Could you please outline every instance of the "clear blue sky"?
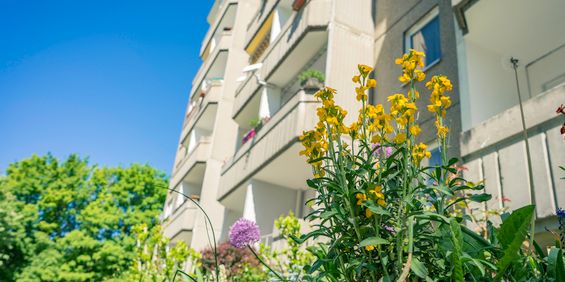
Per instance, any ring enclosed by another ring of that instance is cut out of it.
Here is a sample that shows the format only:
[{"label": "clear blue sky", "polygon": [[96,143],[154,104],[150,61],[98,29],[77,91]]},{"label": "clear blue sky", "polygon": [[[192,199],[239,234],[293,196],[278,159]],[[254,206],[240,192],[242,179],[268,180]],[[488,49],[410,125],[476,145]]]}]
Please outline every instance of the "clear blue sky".
[{"label": "clear blue sky", "polygon": [[169,174],[173,163],[191,82],[201,63],[198,54],[201,42],[208,28],[206,17],[213,1],[176,0],[172,1],[115,0],[79,1],[52,1],[0,0],[0,173],[4,172],[9,163],[32,155],[50,152],[59,157],[74,153],[89,157],[91,163],[110,166],[127,165],[134,162],[151,164]]}]

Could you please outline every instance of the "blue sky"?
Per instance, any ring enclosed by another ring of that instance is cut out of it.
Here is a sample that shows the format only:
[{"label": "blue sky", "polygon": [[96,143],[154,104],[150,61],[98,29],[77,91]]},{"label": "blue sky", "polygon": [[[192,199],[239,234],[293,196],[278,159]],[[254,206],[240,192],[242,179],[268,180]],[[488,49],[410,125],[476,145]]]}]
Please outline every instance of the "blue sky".
[{"label": "blue sky", "polygon": [[89,158],[91,163],[110,166],[127,165],[134,162],[150,164],[168,173],[172,167],[192,78],[202,63],[198,55],[202,39],[208,28],[206,17],[213,1],[148,1],[140,0],[50,1],[0,0],[0,172],[4,172],[9,163],[32,155],[50,152],[61,158],[73,152]]}]

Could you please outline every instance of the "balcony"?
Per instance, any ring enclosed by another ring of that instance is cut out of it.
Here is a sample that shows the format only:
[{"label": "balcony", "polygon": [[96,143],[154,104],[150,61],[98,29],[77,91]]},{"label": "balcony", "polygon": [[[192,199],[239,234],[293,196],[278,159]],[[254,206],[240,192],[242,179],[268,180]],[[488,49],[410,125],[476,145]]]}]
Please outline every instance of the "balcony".
[{"label": "balcony", "polygon": [[163,227],[164,235],[169,238],[170,238],[173,243],[179,241],[183,241],[189,245],[192,239],[192,231],[194,227],[195,218],[198,211],[197,207],[190,201],[187,200],[179,206],[165,222]]},{"label": "balcony", "polygon": [[[313,0],[298,12],[292,12],[276,37],[271,37],[271,41],[268,47],[257,60],[263,65],[256,73],[261,79],[266,81],[275,88],[282,88],[290,83],[299,73],[327,44],[327,26],[330,20],[331,0]],[[233,112],[233,118],[240,124],[249,118],[245,112],[247,106],[257,107],[260,99],[259,94],[262,86],[254,75],[249,75],[236,90]],[[253,25],[248,33],[253,33]],[[247,51],[253,53],[252,49]]]},{"label": "balcony", "polygon": [[[175,166],[174,172],[170,182],[170,187],[178,187],[181,182],[194,178],[192,182],[197,182],[200,178],[201,173],[203,179],[203,173],[206,163],[210,156],[211,152],[211,138],[207,136],[202,136],[195,145],[194,148],[186,149],[184,147],[179,150],[178,162]],[[197,177],[192,175],[196,173]]]},{"label": "balcony", "polygon": [[[230,32],[233,27],[235,20],[237,9],[237,1],[233,0],[228,0],[221,2],[216,10],[212,10],[214,13],[213,18],[211,14],[208,18],[213,20],[207,33],[204,38],[200,51],[200,55],[203,60],[206,60],[207,58],[214,50],[218,45],[219,40],[223,33]],[[215,5],[218,5],[216,2]]]},{"label": "balcony", "polygon": [[[529,176],[526,153],[526,147],[523,137],[519,106],[514,106],[472,128],[461,135],[461,153],[465,166],[469,169],[465,173],[466,177],[473,181],[485,180],[486,191],[494,196],[488,204],[489,208],[496,208],[508,207],[512,210],[533,202],[530,193]],[[564,175],[559,166],[564,166],[565,152],[565,143],[560,133],[560,127],[563,122],[562,117],[556,114],[555,110],[565,96],[565,84],[562,84],[524,102],[524,114],[528,131],[531,156],[537,218],[544,222],[536,226],[541,232],[545,226],[551,229],[556,228],[557,221],[553,216],[557,208],[565,206],[565,182],[560,178]]]},{"label": "balcony", "polygon": [[223,86],[223,80],[214,80],[208,82],[206,87],[197,98],[192,100],[189,104],[184,122],[183,123],[183,127],[181,135],[181,140],[185,140],[190,132],[196,127],[203,129],[206,131],[212,132],[214,127],[218,103],[222,96]]},{"label": "balcony", "polygon": [[192,100],[201,90],[205,81],[223,79],[228,57],[228,52],[232,42],[231,30],[222,32],[217,41],[217,45],[203,63],[199,69],[192,82],[192,88],[190,94]]},{"label": "balcony", "polygon": [[[251,178],[268,183],[299,189],[304,188],[305,180],[310,177],[311,170],[306,163],[304,158],[298,155],[301,144],[297,141],[302,132],[314,127],[316,120],[315,110],[318,104],[314,97],[301,91],[297,94],[259,130],[254,138],[241,146],[232,159],[223,166],[220,187],[218,193],[218,201],[230,201],[229,194],[240,195],[247,180]],[[243,203],[243,199],[238,202]]]}]

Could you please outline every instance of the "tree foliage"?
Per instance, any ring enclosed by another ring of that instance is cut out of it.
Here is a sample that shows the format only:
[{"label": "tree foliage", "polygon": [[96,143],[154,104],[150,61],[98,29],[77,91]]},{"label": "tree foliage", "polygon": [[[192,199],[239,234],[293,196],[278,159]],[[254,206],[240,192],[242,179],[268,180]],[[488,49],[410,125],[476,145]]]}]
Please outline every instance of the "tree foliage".
[{"label": "tree foliage", "polygon": [[0,243],[0,281],[102,281],[112,277],[130,266],[134,258],[135,240],[132,233],[132,227],[138,224],[155,225],[166,195],[167,178],[165,174],[147,165],[134,164],[127,167],[108,168],[89,165],[87,160],[74,154],[61,161],[51,155],[41,156],[34,156],[11,164],[6,171],[6,175],[0,179],[0,235],[3,239]]}]

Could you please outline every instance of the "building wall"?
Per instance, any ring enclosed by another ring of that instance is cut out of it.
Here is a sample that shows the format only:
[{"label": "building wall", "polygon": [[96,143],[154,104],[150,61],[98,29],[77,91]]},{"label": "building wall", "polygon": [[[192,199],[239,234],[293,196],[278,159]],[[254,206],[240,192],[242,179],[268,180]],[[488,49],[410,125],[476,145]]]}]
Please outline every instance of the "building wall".
[{"label": "building wall", "polygon": [[[442,74],[448,76],[454,86],[453,90],[450,94],[452,101],[452,107],[447,111],[446,122],[450,128],[449,141],[449,152],[451,156],[459,156],[459,133],[461,129],[460,117],[459,80],[457,65],[457,54],[455,32],[455,23],[450,0],[434,0],[420,1],[412,0],[410,1],[376,1],[375,14],[376,21],[374,31],[375,77],[377,84],[373,98],[375,102],[387,105],[386,97],[395,93],[408,93],[408,85],[403,85],[398,81],[398,77],[401,73],[400,67],[393,62],[405,52],[404,39],[405,34],[410,28],[435,7],[439,7],[439,15],[441,46],[441,57],[439,62],[426,70],[427,75],[426,80],[435,75]],[[430,145],[434,144],[436,130],[434,124],[434,115],[426,110],[426,106],[429,102],[429,90],[425,89],[423,82],[416,86],[422,97],[416,102],[420,112],[419,120],[422,130],[421,141]]]},{"label": "building wall", "polygon": [[[470,96],[470,91],[487,92],[478,85],[469,85],[469,80],[478,75],[489,77],[488,67],[496,63],[492,57],[476,55],[485,51],[469,43],[457,21],[454,6],[460,1],[436,0],[371,1],[367,0],[311,0],[298,12],[284,13],[274,21],[288,17],[288,21],[278,26],[262,56],[256,62],[264,64],[256,73],[266,82],[287,90],[280,98],[282,103],[270,113],[271,120],[259,131],[252,142],[240,145],[241,135],[249,129],[248,120],[260,112],[261,93],[265,87],[250,73],[243,82],[236,82],[243,74],[241,69],[250,64],[246,49],[280,3],[287,5],[289,1],[237,1],[238,7],[225,72],[223,91],[218,106],[210,159],[207,161],[202,190],[201,204],[211,215],[217,237],[226,241],[229,227],[238,217],[247,216],[258,220],[262,231],[271,232],[273,220],[288,210],[299,211],[297,206],[305,181],[310,175],[303,158],[298,156],[298,136],[315,123],[317,103],[310,93],[290,91],[299,87],[295,75],[310,66],[325,71],[327,85],[338,90],[335,100],[351,114],[345,122],[352,122],[361,104],[356,101],[351,77],[356,74],[358,63],[374,65],[377,84],[371,98],[373,102],[388,105],[387,96],[397,93],[408,93],[408,87],[397,81],[402,69],[393,62],[405,52],[405,33],[435,8],[439,10],[441,60],[426,69],[427,79],[440,74],[448,76],[454,87],[451,93],[452,107],[448,110],[446,120],[449,127],[449,155],[463,159],[469,170],[465,175],[474,181],[486,180],[486,189],[496,197],[495,205],[503,205],[502,200],[505,195],[520,194],[509,207],[513,208],[530,203],[527,168],[524,164],[524,143],[518,135],[517,110],[503,111],[510,107],[505,96],[489,97],[487,102]],[[540,116],[542,120],[530,126],[533,160],[537,164],[534,169],[535,192],[545,196],[536,197],[539,218],[554,225],[553,211],[564,199],[558,188],[556,165],[563,158],[564,146],[563,139],[557,140],[557,119],[535,112],[540,105],[549,106],[549,97],[561,96],[564,90],[559,89],[550,96],[532,99],[529,114],[534,118]],[[429,92],[421,82],[417,87],[421,95],[417,103],[420,113],[418,120],[422,128],[421,141],[434,147],[436,136],[433,114],[427,111],[426,106],[429,102]],[[192,247],[199,249],[207,245],[204,217],[197,215],[192,238]],[[463,130],[462,121],[471,121],[475,118],[467,107],[471,105],[499,115],[487,125],[469,122]],[[488,89],[489,93],[508,93],[509,86],[500,84],[501,89]],[[269,206],[269,195],[279,195],[281,200]],[[551,70],[558,74],[559,66],[553,65]],[[533,76],[540,71],[532,69]]]}]

